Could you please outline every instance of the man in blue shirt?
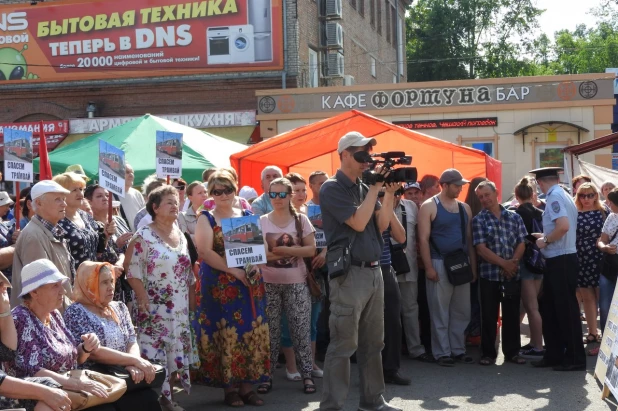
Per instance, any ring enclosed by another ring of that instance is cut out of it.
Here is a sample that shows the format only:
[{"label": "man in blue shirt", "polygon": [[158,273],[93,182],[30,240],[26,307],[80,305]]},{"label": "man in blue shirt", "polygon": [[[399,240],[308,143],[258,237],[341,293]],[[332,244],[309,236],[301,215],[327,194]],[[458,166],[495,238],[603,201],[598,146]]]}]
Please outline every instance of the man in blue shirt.
[{"label": "man in blue shirt", "polygon": [[474,191],[484,209],[472,221],[473,241],[479,260],[480,293],[482,329],[481,346],[482,356],[480,365],[493,365],[497,357],[495,342],[496,338],[497,320],[501,304],[502,308],[502,348],[506,361],[524,365],[525,360],[518,355],[521,348],[520,331],[520,293],[519,262],[524,252],[525,246],[524,242],[527,232],[522,218],[516,213],[507,210],[498,202],[498,192],[494,183],[490,181],[482,181]]},{"label": "man in blue shirt", "polygon": [[264,215],[272,211],[273,207],[270,199],[268,195],[269,187],[271,181],[277,178],[281,178],[283,176],[282,171],[278,166],[271,165],[266,167],[262,170],[261,177],[262,184],[263,194],[258,197],[253,201],[252,206],[252,210],[255,215]]},{"label": "man in blue shirt", "polygon": [[579,307],[576,295],[578,268],[578,261],[576,249],[577,209],[571,197],[560,187],[558,173],[564,169],[557,167],[547,167],[529,171],[535,175],[540,188],[546,195],[546,207],[543,213],[543,233],[533,233],[537,240],[536,244],[542,251],[546,259],[546,272],[543,279],[543,296],[540,302],[540,311],[543,322],[543,335],[547,349],[543,359],[532,363],[535,367],[551,367],[558,371],[586,370],[586,358],[584,349]]}]

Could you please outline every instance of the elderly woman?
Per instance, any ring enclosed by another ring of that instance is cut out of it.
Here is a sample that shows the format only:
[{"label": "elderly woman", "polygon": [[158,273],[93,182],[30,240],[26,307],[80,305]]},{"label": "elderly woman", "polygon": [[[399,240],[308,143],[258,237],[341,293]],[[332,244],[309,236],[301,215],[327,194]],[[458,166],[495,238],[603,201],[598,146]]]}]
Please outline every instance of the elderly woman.
[{"label": "elderly woman", "polygon": [[[292,203],[293,185],[287,178],[277,178],[270,183],[268,194],[274,210],[259,218],[267,251],[267,263],[263,270],[267,300],[266,310],[270,323],[271,374],[274,373],[279,351],[281,332],[280,324],[283,310],[287,318],[294,350],[298,355],[301,368],[300,373],[304,382],[304,393],[309,394],[316,393],[316,387],[312,378],[313,364],[310,340],[311,317],[311,298],[307,284],[307,268],[302,258],[314,257],[316,249],[314,234],[315,230],[307,216],[297,212]],[[292,239],[292,244],[279,247],[274,239],[286,236]],[[267,391],[272,387],[272,380],[264,386]],[[281,264],[282,259],[289,261],[289,264]]]},{"label": "elderly woman", "polygon": [[[119,268],[123,266],[126,250],[129,242],[133,234],[130,230],[128,225],[123,218],[117,215],[113,215],[112,220],[115,224],[115,232],[108,237],[108,241],[105,254],[101,255],[98,261],[105,261],[114,264],[115,272],[119,281],[116,281],[116,288],[114,300],[118,301],[122,301],[128,304],[131,300],[131,293],[130,287],[126,281],[126,277]],[[91,206],[94,220],[100,224],[104,225],[108,223],[109,201],[108,191],[96,183],[87,187],[84,193],[84,197]]]},{"label": "elderly woman", "polygon": [[602,185],[600,189],[602,195],[604,199],[604,203],[608,209],[611,209],[611,203],[608,197],[609,192],[610,192],[617,186],[611,181],[605,181]]},{"label": "elderly woman", "polygon": [[[8,376],[0,370],[0,409],[19,408],[24,408],[29,411],[33,410],[37,411],[46,410],[70,409],[70,401],[67,394],[58,388],[60,385],[52,379],[47,377],[38,377],[21,379]],[[13,361],[18,343],[17,334],[10,308],[10,303],[7,290],[10,284],[6,277],[0,272],[0,361]]]},{"label": "elderly woman", "polygon": [[[97,358],[97,360],[108,358],[109,350],[100,347],[99,338],[93,333],[83,334],[77,340],[67,328],[58,309],[62,306],[64,291],[63,283],[69,279],[61,273],[52,262],[46,259],[40,259],[24,266],[21,274],[22,288],[20,296],[23,300],[22,304],[14,308],[12,312],[18,337],[19,335],[15,358],[8,366],[17,377],[50,377],[66,389],[74,391],[84,391],[105,399],[108,395],[105,386],[95,381],[88,381],[71,378],[64,373],[76,369],[78,364],[82,364],[89,359]],[[62,404],[54,410],[65,410],[66,405]],[[104,405],[99,409],[115,409],[109,405]]]},{"label": "elderly woman", "polygon": [[[80,265],[76,276],[73,295],[74,303],[68,307],[64,314],[66,326],[76,339],[85,334],[94,333],[98,337],[102,347],[112,349],[111,355],[99,362],[124,366],[136,384],[144,380],[148,383],[152,382],[154,375],[154,368],[151,363],[141,358],[140,351],[128,309],[124,303],[113,301],[115,277],[113,271],[113,267],[108,263],[85,262]],[[155,409],[158,405],[156,392],[152,390],[143,390],[125,394],[121,400],[125,409],[131,409],[131,406],[143,409]]]},{"label": "elderly woman", "polygon": [[164,411],[173,410],[178,411],[183,409],[173,402],[172,389],[178,373],[184,390],[190,392],[189,366],[193,361],[193,345],[191,337],[189,312],[194,310],[195,298],[195,279],[193,275],[185,238],[175,223],[179,214],[178,195],[177,191],[173,186],[165,185],[151,192],[146,207],[153,222],[139,229],[131,241],[132,254],[127,274],[127,278],[135,293],[139,312],[137,319],[137,338],[143,357],[159,362],[166,368],[167,376],[162,388],[161,406]]},{"label": "elderly woman", "polygon": [[186,193],[190,202],[189,206],[186,211],[179,214],[178,223],[180,228],[183,233],[188,233],[194,241],[195,231],[200,208],[207,199],[206,189],[202,183],[198,181],[193,181],[186,189]]},{"label": "elderly woman", "polygon": [[246,271],[241,268],[229,267],[226,261],[221,221],[226,219],[251,215],[250,211],[242,211],[234,206],[237,185],[232,175],[224,171],[217,171],[208,179],[208,190],[214,201],[214,208],[210,211],[204,211],[198,220],[195,237],[199,255],[203,260],[200,268],[201,294],[196,331],[198,336],[201,365],[198,375],[199,380],[210,387],[223,388],[226,405],[238,407],[244,404],[263,405],[263,401],[252,389],[252,384],[267,382],[270,374],[269,331],[265,316],[265,300],[264,287],[260,277],[256,276],[250,283]]},{"label": "elderly woman", "polygon": [[[61,186],[70,192],[66,197],[66,209],[65,217],[59,221],[59,225],[63,228],[65,232],[66,245],[73,258],[75,270],[84,261],[96,261],[100,259],[107,259],[103,256],[106,246],[106,236],[99,236],[99,226],[90,214],[82,210],[82,204],[84,197],[85,182],[82,176],[73,172],[67,172],[54,177],[53,180]],[[115,226],[113,222],[105,225],[105,231],[107,235],[115,233]]]}]

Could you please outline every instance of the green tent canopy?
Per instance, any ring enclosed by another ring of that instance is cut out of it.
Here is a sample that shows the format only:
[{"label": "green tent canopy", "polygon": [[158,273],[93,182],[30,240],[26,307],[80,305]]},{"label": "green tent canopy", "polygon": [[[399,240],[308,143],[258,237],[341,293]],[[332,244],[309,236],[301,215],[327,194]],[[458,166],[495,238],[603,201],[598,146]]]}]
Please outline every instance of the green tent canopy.
[{"label": "green tent canopy", "polygon": [[[197,180],[201,181],[202,172],[209,167],[217,167],[230,166],[230,155],[243,150],[246,146],[215,135],[148,114],[109,130],[94,134],[72,144],[49,153],[49,157],[53,174],[56,175],[64,172],[69,165],[76,164],[81,164],[87,175],[93,179],[98,180],[98,163],[99,141],[101,139],[125,151],[126,160],[135,170],[135,185],[141,185],[145,177],[155,172],[156,130],[183,133],[182,176],[188,183]],[[35,173],[39,168],[39,158],[34,160]]]}]

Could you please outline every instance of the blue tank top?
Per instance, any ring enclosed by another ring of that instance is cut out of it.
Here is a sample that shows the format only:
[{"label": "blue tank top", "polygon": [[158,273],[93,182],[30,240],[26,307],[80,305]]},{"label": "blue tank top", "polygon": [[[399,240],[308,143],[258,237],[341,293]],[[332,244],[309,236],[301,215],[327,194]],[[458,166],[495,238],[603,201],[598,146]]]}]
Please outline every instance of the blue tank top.
[{"label": "blue tank top", "polygon": [[382,237],[384,242],[384,244],[380,260],[380,265],[390,265],[391,263],[390,240],[391,237],[389,229],[387,229],[382,233]]},{"label": "blue tank top", "polygon": [[[461,225],[459,213],[451,213],[445,209],[438,198],[434,196],[434,201],[436,202],[437,210],[436,216],[431,225],[431,230],[430,237],[432,242],[439,248],[440,252],[436,250],[430,241],[430,249],[432,259],[442,259],[442,255],[450,253],[457,250],[462,249],[467,252],[467,247],[465,246],[461,231]],[[467,226],[468,216],[464,208],[464,220],[465,226]]]}]

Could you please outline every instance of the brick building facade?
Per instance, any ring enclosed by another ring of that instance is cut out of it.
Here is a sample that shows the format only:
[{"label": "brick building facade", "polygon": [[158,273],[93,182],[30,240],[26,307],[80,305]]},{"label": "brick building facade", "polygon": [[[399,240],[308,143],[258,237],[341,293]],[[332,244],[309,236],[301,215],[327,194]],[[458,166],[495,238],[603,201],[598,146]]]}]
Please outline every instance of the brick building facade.
[{"label": "brick building facade", "polygon": [[[283,0],[284,22],[284,71],[260,71],[128,79],[75,81],[40,83],[17,82],[0,84],[0,122],[12,122],[82,118],[87,116],[86,107],[90,101],[96,105],[95,117],[136,116],[146,114],[173,114],[243,110],[256,110],[255,91],[268,89],[339,85],[345,82],[357,84],[389,83],[405,80],[404,14],[410,0],[341,0],[343,17],[330,20],[341,25],[344,33],[343,49],[327,51],[344,55],[344,71],[336,77],[328,77],[327,52],[322,46],[326,36],[323,27],[326,22],[321,16],[320,7],[324,12],[327,0]],[[25,2],[13,0],[0,0],[0,4],[16,4]]]}]

